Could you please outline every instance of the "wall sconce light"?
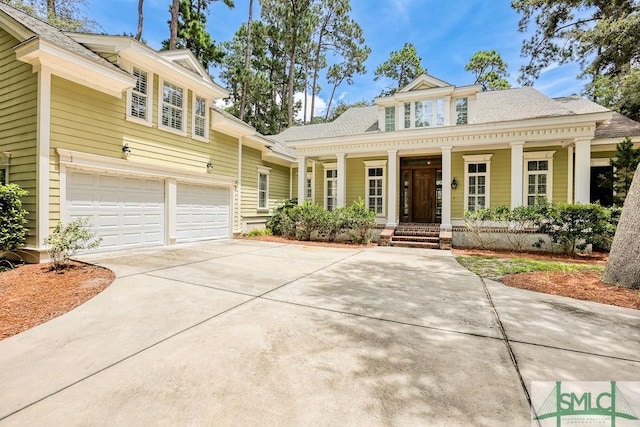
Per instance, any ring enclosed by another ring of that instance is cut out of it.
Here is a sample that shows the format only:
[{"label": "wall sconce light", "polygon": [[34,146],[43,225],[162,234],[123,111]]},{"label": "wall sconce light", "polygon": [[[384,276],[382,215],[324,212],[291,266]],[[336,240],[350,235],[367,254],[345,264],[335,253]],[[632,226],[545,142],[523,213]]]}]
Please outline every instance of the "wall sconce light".
[{"label": "wall sconce light", "polygon": [[122,147],[122,152],[125,159],[128,159],[131,154],[131,150],[128,145],[128,143],[125,143]]},{"label": "wall sconce light", "polygon": [[206,165],[207,171],[209,171],[213,170],[213,165],[211,161],[209,161]]},{"label": "wall sconce light", "polygon": [[455,190],[456,189],[458,184],[456,178],[454,177],[451,183],[451,188]]}]

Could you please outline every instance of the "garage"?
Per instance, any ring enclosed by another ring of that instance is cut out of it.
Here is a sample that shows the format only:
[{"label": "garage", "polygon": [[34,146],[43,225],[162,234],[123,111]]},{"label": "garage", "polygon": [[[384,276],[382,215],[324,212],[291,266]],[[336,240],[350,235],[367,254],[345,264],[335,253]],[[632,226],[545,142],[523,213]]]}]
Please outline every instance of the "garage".
[{"label": "garage", "polygon": [[70,220],[84,216],[91,217],[94,230],[102,240],[99,250],[111,250],[164,245],[164,181],[124,175],[98,173],[79,170],[69,170],[67,174],[65,210],[65,219]]},{"label": "garage", "polygon": [[230,192],[228,188],[179,183],[177,187],[177,204],[176,208],[177,216],[176,233],[177,243],[226,238],[231,236]]}]

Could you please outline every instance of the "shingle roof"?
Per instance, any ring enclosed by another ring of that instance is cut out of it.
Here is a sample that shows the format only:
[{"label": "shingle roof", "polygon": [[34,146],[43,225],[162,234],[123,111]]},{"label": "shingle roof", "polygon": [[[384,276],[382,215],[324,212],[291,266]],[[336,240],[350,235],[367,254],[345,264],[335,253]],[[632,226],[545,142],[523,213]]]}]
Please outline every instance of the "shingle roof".
[{"label": "shingle roof", "polygon": [[612,118],[597,126],[595,133],[595,138],[620,138],[636,136],[640,136],[640,123],[633,120],[614,111]]},{"label": "shingle roof", "polygon": [[74,40],[70,37],[60,30],[42,21],[4,3],[0,3],[0,10],[29,30],[34,33],[37,37],[65,50],[105,67],[123,72],[116,66]]},{"label": "shingle roof", "polygon": [[596,112],[605,112],[610,110],[585,98],[581,96],[577,95],[573,95],[568,97],[563,97],[553,98],[553,100],[563,105],[575,114],[584,114]]}]

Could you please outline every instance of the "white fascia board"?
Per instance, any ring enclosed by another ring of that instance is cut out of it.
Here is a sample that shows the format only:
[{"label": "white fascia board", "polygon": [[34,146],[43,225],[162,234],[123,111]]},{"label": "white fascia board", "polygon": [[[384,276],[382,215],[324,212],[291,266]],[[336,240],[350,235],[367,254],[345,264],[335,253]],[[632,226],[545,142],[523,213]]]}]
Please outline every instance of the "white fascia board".
[{"label": "white fascia board", "polygon": [[251,126],[238,120],[231,119],[227,117],[222,113],[214,109],[211,109],[212,116],[210,125],[212,130],[219,131],[238,138],[242,137],[256,135],[256,130]]},{"label": "white fascia board", "polygon": [[36,35],[33,32],[9,16],[5,12],[0,11],[0,27],[6,31],[13,37],[17,39],[22,42]]},{"label": "white fascia board", "polygon": [[292,166],[297,168],[297,160],[293,157],[283,154],[274,152],[270,150],[268,151],[262,151],[262,159],[271,163],[274,163],[289,167]]},{"label": "white fascia board", "polygon": [[44,66],[50,69],[53,74],[110,95],[120,98],[123,92],[135,85],[135,78],[124,71],[112,70],[60,48],[40,39],[35,39],[19,45],[14,49],[18,60],[30,64],[37,70]]},{"label": "white fascia board", "polygon": [[263,136],[257,133],[255,133],[251,135],[246,135],[245,140],[251,140],[263,145],[267,147],[272,147],[276,144],[274,143]]}]

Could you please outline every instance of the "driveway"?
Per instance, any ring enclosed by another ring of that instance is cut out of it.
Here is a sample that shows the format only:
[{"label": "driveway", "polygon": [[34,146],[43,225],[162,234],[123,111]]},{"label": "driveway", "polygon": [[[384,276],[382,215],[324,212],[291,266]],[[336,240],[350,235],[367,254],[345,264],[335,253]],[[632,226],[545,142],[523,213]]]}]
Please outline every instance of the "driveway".
[{"label": "driveway", "polygon": [[83,259],[111,268],[118,279],[105,291],[73,311],[26,332],[0,342],[0,425],[431,425],[529,426],[530,422],[528,395],[531,380],[609,380],[640,381],[640,315],[637,311],[508,288],[499,283],[483,280],[459,266],[448,251],[374,247],[365,249],[335,248],[238,240],[209,242],[150,250],[89,255]]}]

